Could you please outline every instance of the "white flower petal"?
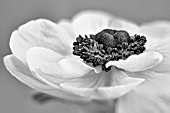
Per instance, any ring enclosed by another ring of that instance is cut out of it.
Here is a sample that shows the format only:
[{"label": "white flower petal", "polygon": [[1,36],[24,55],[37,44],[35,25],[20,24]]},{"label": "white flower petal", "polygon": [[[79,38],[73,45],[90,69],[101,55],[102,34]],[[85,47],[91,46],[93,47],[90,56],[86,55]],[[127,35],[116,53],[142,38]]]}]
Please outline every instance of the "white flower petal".
[{"label": "white flower petal", "polygon": [[149,40],[152,38],[156,40],[159,39],[157,40],[161,40],[169,37],[170,35],[170,22],[166,21],[154,21],[156,22],[147,23],[143,24],[140,28],[140,32],[144,35],[146,35]]},{"label": "white flower petal", "polygon": [[170,87],[169,89],[170,83],[170,76],[169,78],[170,73],[154,73],[154,72],[149,74],[152,74],[148,76],[153,76],[153,78],[148,79],[148,80],[138,87],[131,92],[124,96],[120,98],[119,99],[117,106],[117,112],[115,113],[169,113],[170,111]]},{"label": "white flower petal", "polygon": [[[27,51],[27,61],[29,66],[32,71],[38,72],[40,71],[47,75],[48,75],[58,78],[62,78],[69,79],[83,76],[93,70],[93,68],[92,68],[78,60],[74,58],[70,57],[63,57],[55,52],[49,49],[45,48],[37,47],[33,47]],[[46,78],[46,76],[43,76],[43,78]]]},{"label": "white flower petal", "polygon": [[40,79],[46,83],[54,87],[57,87],[55,86],[60,84],[58,83],[61,83],[69,80],[67,79],[69,78],[63,78],[59,76],[55,75],[57,74],[52,74],[46,73],[42,71],[37,69],[38,70],[34,70],[33,74],[36,78]]},{"label": "white flower petal", "polygon": [[94,66],[94,70],[96,73],[100,73],[102,71],[102,67],[100,66],[96,66],[95,68]]},{"label": "white flower petal", "polygon": [[140,78],[135,78],[129,77],[122,71],[115,68],[112,73],[111,76],[110,81],[111,79],[110,87],[99,87],[98,90],[99,91],[102,96],[103,94],[103,98],[108,99],[113,99],[118,98],[126,94],[135,88],[140,84],[145,81],[144,79]]},{"label": "white flower petal", "polygon": [[163,56],[163,61],[157,66],[152,69],[153,70],[159,72],[165,72],[170,71],[169,69],[170,65],[170,43],[169,45],[170,39],[170,22],[164,21],[156,21],[158,22],[154,22],[142,25],[140,29],[141,34],[145,35],[147,39],[146,45],[146,49],[149,50],[153,50],[158,52],[162,54]]},{"label": "white flower petal", "polygon": [[37,90],[48,94],[56,97],[70,100],[77,101],[88,101],[88,99],[86,98],[81,98],[81,97],[70,94],[67,93],[62,91],[63,90],[59,88],[61,87],[56,88],[52,87],[37,79],[32,76],[32,74],[27,66],[25,65],[18,59],[13,55],[9,55],[4,58],[4,63],[9,72],[20,81],[32,88],[33,88]]},{"label": "white flower petal", "polygon": [[[107,75],[102,74],[104,75],[96,74],[99,76],[93,75],[87,76],[79,78],[80,79],[70,80],[59,85],[68,92],[81,96],[86,97],[93,99],[105,100],[110,99],[114,99],[119,97],[127,93],[136,87],[143,82],[144,82],[144,79],[138,78],[134,78],[128,77],[125,73],[121,73],[123,72],[117,70],[113,70],[113,72],[111,76],[106,74]],[[116,82],[116,84],[112,83],[115,82]],[[104,76],[104,80],[103,78]],[[113,78],[110,78],[111,77]],[[111,85],[113,86],[110,86]]]},{"label": "white flower petal", "polygon": [[125,60],[113,61],[109,61],[106,65],[106,67],[113,66],[115,66],[121,69],[123,69],[127,71],[134,72],[141,71],[152,68],[158,65],[162,61],[163,57],[160,53],[153,51],[147,51],[138,55],[132,55]]},{"label": "white flower petal", "polygon": [[46,47],[51,49],[63,55],[66,55],[71,53],[71,46],[69,46],[72,41],[74,38],[72,34],[74,34],[69,32],[72,32],[68,30],[64,30],[69,28],[72,29],[70,24],[67,22],[62,22],[58,24],[56,24],[48,20],[44,19],[37,19],[39,20],[34,20],[30,21],[23,25],[19,27],[19,29],[13,32],[10,39],[10,47],[13,54],[15,54],[16,57],[25,63],[26,63],[26,57],[25,55],[27,50],[31,47],[39,46],[42,47]]},{"label": "white flower petal", "polygon": [[73,26],[77,37],[79,35],[84,35],[95,34],[99,32],[104,29],[109,29],[125,30],[129,32],[131,36],[138,32],[138,27],[133,23],[129,21],[124,20],[120,18],[117,18],[113,16],[110,14],[100,11],[84,11],[76,15],[73,19]]},{"label": "white flower petal", "polygon": [[93,70],[92,72],[88,74],[85,76],[77,78],[70,80],[67,81],[60,84],[60,86],[68,86],[80,88],[98,88],[100,86],[105,86],[107,81],[108,83],[109,81],[105,79],[110,78],[106,76],[104,72],[102,73],[95,73]]},{"label": "white flower petal", "polygon": [[73,19],[73,26],[77,37],[80,33],[81,35],[90,34],[95,34],[104,28],[107,28],[109,26],[109,22],[112,20],[112,16],[108,14],[103,12],[91,11],[86,11],[82,12],[76,15]]},{"label": "white flower petal", "polygon": [[99,99],[102,97],[95,97],[99,95],[96,94],[97,90],[96,92],[95,89],[91,88],[79,88],[70,86],[63,84],[59,85],[66,91],[69,93],[72,93],[76,95],[81,96],[85,98],[89,97],[87,98],[92,99],[97,99],[95,98]]},{"label": "white flower petal", "polygon": [[135,88],[140,84],[145,81],[143,80],[145,79],[139,79],[141,78],[137,79],[136,77],[135,82],[123,85],[114,86],[110,87],[102,87],[97,90],[99,91],[102,96],[103,94],[103,98],[108,99],[113,99],[118,98],[126,94]]},{"label": "white flower petal", "polygon": [[61,77],[68,78],[66,77],[71,78],[81,77],[87,74],[92,71],[93,71],[93,68],[87,65],[81,61],[74,58],[69,57],[67,58],[66,58],[60,61],[59,64],[62,68],[63,66],[63,71],[64,71],[66,72],[61,72],[61,75],[64,75]]},{"label": "white flower petal", "polygon": [[36,89],[39,88],[41,89],[42,88],[46,89],[50,87],[46,85],[42,82],[37,79],[35,79],[32,75],[32,74],[29,69],[28,66],[25,65],[13,55],[9,55],[5,57],[4,58],[4,63],[9,72],[15,77],[22,82],[26,84],[31,87]]}]

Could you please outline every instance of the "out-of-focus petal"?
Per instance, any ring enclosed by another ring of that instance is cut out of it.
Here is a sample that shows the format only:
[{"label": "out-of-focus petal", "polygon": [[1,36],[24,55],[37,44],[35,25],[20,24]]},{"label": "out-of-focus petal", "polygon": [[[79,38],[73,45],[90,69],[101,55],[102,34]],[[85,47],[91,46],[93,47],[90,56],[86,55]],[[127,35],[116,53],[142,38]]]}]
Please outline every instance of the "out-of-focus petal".
[{"label": "out-of-focus petal", "polygon": [[86,35],[91,34],[95,34],[105,28],[108,28],[109,24],[112,20],[112,16],[109,14],[103,12],[93,11],[85,11],[81,12],[74,17],[73,20],[73,27],[75,31],[77,37],[79,34],[83,35],[88,34]]},{"label": "out-of-focus petal", "polygon": [[114,99],[119,97],[125,94],[130,91],[144,81],[144,79],[138,78],[133,78],[129,77],[124,73],[116,69],[111,73],[110,72],[111,76],[107,73],[92,75],[85,76],[77,79],[70,80],[59,85],[67,91],[75,94],[80,96],[87,97],[93,99],[105,100],[106,99]]},{"label": "out-of-focus petal", "polygon": [[4,58],[4,63],[9,72],[15,77],[22,82],[26,84],[31,87],[36,89],[37,88],[43,88],[45,89],[50,88],[42,82],[34,78],[31,73],[28,67],[28,66],[25,65],[13,55],[9,55],[5,57]]},{"label": "out-of-focus petal", "polygon": [[170,87],[169,89],[170,83],[170,76],[169,78],[170,73],[157,73],[153,72],[147,73],[146,72],[143,74],[150,74],[147,76],[153,76],[141,85],[136,88],[132,91],[120,98],[119,99],[116,113],[169,113],[170,111]]},{"label": "out-of-focus petal", "polygon": [[95,34],[99,32],[104,29],[111,29],[124,30],[128,31],[132,36],[133,34],[138,32],[138,27],[133,23],[129,21],[124,20],[120,18],[117,18],[113,16],[112,15],[105,12],[99,11],[84,11],[76,15],[73,19],[73,26],[77,37],[79,35],[84,35]]},{"label": "out-of-focus petal", "polygon": [[19,27],[19,29],[13,32],[10,39],[10,47],[13,54],[19,59],[23,62],[26,63],[26,51],[31,47],[35,47],[37,46],[49,48],[63,55],[71,54],[71,46],[69,46],[72,41],[73,40],[74,40],[73,32],[70,31],[72,30],[68,30],[68,28],[72,29],[72,28],[69,22],[61,22],[58,24],[56,24],[48,20],[44,19],[37,19],[39,20],[34,20],[30,21],[23,25]]},{"label": "out-of-focus petal", "polygon": [[[42,72],[44,74],[40,74],[40,76],[46,79],[50,78],[48,77],[50,76],[57,79],[58,78],[66,79],[70,79],[80,77],[85,75],[91,71],[93,70],[93,68],[74,58],[68,57],[64,57],[49,49],[40,47],[33,47],[27,51],[27,61],[30,68],[30,69],[36,73]],[[51,79],[53,83],[54,81],[55,83],[55,79]]]},{"label": "out-of-focus petal", "polygon": [[143,24],[140,28],[140,32],[144,35],[146,35],[149,41],[148,40],[148,43],[153,43],[151,42],[150,41],[151,40],[160,40],[168,38],[170,35],[170,22],[166,21],[157,21],[155,22],[147,23]]},{"label": "out-of-focus petal", "polygon": [[139,34],[142,34],[146,36],[147,40],[146,45],[146,49],[149,50],[153,50],[158,52],[162,54],[163,56],[163,61],[157,66],[152,69],[154,71],[161,72],[165,72],[170,71],[169,69],[170,65],[170,43],[169,45],[170,39],[170,22],[162,21],[156,21],[158,22],[154,22],[142,25],[140,28],[140,32],[142,32]]},{"label": "out-of-focus petal", "polygon": [[163,61],[163,56],[159,53],[155,51],[149,51],[142,53],[138,55],[132,55],[125,60],[113,61],[109,61],[106,65],[106,67],[113,66],[115,66],[121,69],[123,69],[127,71],[134,72],[136,72],[146,70],[154,67],[161,63],[162,59]]},{"label": "out-of-focus petal", "polygon": [[62,91],[60,88],[61,87],[56,88],[52,87],[37,79],[33,77],[31,72],[27,66],[25,65],[18,59],[13,55],[9,55],[4,58],[4,63],[9,72],[20,81],[29,86],[32,88],[37,89],[37,90],[48,94],[59,98],[62,98],[70,100],[79,101],[88,101],[88,99],[86,98],[82,98],[78,96],[70,94],[67,93]]},{"label": "out-of-focus petal", "polygon": [[88,103],[81,103],[75,104],[75,105],[74,107],[78,109],[78,113],[114,113],[115,109],[116,100],[114,100],[110,99],[112,100],[107,100],[103,101],[95,100],[91,101]]}]

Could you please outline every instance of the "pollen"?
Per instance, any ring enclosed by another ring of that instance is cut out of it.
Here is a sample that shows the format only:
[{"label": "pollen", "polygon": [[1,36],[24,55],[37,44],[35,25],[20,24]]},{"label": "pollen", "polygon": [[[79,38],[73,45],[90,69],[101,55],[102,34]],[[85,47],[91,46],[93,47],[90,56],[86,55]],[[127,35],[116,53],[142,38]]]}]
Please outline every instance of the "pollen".
[{"label": "pollen", "polygon": [[145,36],[141,36],[136,34],[134,36],[130,36],[128,32],[124,30],[119,30],[105,29],[100,32],[94,35],[92,34],[88,36],[86,34],[84,37],[80,35],[76,38],[76,40],[73,44],[73,54],[80,57],[86,63],[91,63],[93,67],[100,66],[101,66],[103,71],[107,72],[108,71],[112,68],[110,67],[106,68],[105,65],[107,62],[112,61],[117,61],[121,59],[126,60],[130,55],[137,54],[137,55],[141,53],[146,49],[144,46],[146,42],[147,41]]}]

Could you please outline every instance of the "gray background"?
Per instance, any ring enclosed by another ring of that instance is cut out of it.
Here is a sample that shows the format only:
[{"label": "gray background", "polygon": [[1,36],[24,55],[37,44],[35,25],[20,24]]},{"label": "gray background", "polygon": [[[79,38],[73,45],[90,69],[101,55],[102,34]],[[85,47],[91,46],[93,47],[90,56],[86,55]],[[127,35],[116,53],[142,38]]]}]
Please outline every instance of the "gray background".
[{"label": "gray background", "polygon": [[11,76],[9,72],[4,68],[2,61],[3,56],[11,53],[8,44],[11,32],[16,29],[21,25],[26,22],[33,19],[42,18],[46,18],[51,20],[56,21],[62,18],[67,18],[71,19],[73,15],[82,10],[88,9],[103,10],[112,13],[117,16],[123,17],[127,19],[131,20],[139,24],[155,20],[170,20],[170,0],[0,0],[0,113],[65,113],[76,112],[72,107],[60,102],[54,102],[41,106],[37,104],[30,99],[30,94],[32,91],[32,89],[21,83]]}]

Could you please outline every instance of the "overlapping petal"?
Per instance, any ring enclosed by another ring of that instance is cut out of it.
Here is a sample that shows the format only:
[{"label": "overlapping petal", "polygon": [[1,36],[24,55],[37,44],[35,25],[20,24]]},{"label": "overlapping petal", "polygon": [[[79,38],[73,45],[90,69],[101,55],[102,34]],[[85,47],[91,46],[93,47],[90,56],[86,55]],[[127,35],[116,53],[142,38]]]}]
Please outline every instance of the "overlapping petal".
[{"label": "overlapping petal", "polygon": [[[169,71],[170,71],[169,67],[170,65],[170,44],[169,46],[170,38],[170,24],[169,22],[157,21],[159,22],[154,22],[142,25],[140,28],[140,32],[147,37],[147,41],[146,46],[147,51],[155,51],[161,54],[163,58],[161,63],[154,67],[148,70],[145,70],[141,72],[135,73],[129,73],[128,71],[129,76],[144,78],[146,79],[146,82],[145,82],[131,92],[124,96],[120,98],[118,104],[117,109],[117,113],[133,113],[131,112],[140,113],[169,113],[170,111],[170,92],[169,88],[170,84],[169,83],[170,79],[169,75],[170,75]],[[156,56],[151,56],[154,57]]]},{"label": "overlapping petal", "polygon": [[157,66],[152,69],[154,71],[161,72],[165,72],[170,71],[169,66],[170,68],[170,43],[169,45],[170,39],[170,22],[164,21],[159,21],[155,22],[144,24],[140,27],[140,31],[142,35],[143,33],[147,38],[147,40],[146,47],[149,52],[150,50],[153,51],[153,50],[158,52],[162,54],[163,56],[163,60],[160,65]]},{"label": "overlapping petal", "polygon": [[143,72],[143,74],[153,77],[147,80],[141,85],[136,88],[131,92],[130,92],[126,95],[122,96],[124,97],[119,98],[117,109],[117,112],[115,113],[169,113],[170,111],[170,92],[169,88],[170,84],[170,76],[169,78],[170,73],[158,73],[150,71],[151,72]]},{"label": "overlapping petal", "polygon": [[[153,73],[149,75],[145,74],[142,75],[135,72],[136,76],[136,78],[140,77],[141,78],[155,77],[155,79],[151,78],[144,83],[144,86],[140,84],[140,88],[137,87],[137,88],[122,98],[120,98],[120,104],[118,113],[154,113],[156,112],[161,113],[169,113],[169,96],[168,83],[169,78],[167,73],[165,78],[165,75],[161,73],[161,72],[165,73],[165,72],[169,72],[170,62],[169,64],[170,58],[170,44],[169,46],[170,38],[170,23],[168,22],[153,22],[155,23],[146,24],[142,25],[139,29],[137,26],[130,24],[131,25],[127,30],[126,27],[122,27],[123,29],[128,31],[131,34],[135,33],[138,34],[143,35],[147,37],[147,42],[146,44],[147,52],[150,51],[154,54],[149,53],[143,60],[139,58],[135,61],[132,57],[131,62],[125,63],[124,61],[123,63],[119,62],[118,64],[121,63],[121,67],[120,65],[115,65],[123,69],[130,71],[144,71],[148,69],[150,69],[153,71],[160,72],[156,74],[153,75]],[[100,30],[101,29],[96,29],[96,27],[102,24],[95,24],[95,19],[97,20],[97,18],[93,19],[94,15],[98,13],[94,13],[89,16],[81,16],[83,21],[82,23],[77,25],[82,25],[82,27],[88,25],[82,29],[88,30],[90,25],[94,32],[98,30],[99,32]],[[117,24],[113,22],[114,23],[109,25],[113,25],[114,27],[118,25],[117,29],[121,28],[121,24]],[[89,22],[91,22],[94,24],[85,24]],[[111,18],[110,18],[106,20],[111,20],[112,16]],[[92,20],[88,19],[86,18],[91,18]],[[123,23],[127,23],[120,20]],[[128,29],[132,29],[133,30],[128,30]],[[75,21],[78,21],[79,17],[78,19]],[[141,65],[141,63],[143,64],[145,65]],[[131,101],[132,98],[132,103]]]},{"label": "overlapping petal", "polygon": [[109,73],[93,74],[89,75],[76,79],[70,80],[59,85],[67,91],[80,96],[87,97],[93,99],[105,100],[108,99],[114,99],[122,96],[123,95],[124,95],[136,87],[143,82],[144,82],[144,79],[138,78],[133,78],[129,77],[124,73],[122,73],[122,71],[115,69],[114,68],[113,72],[108,74]]},{"label": "overlapping petal", "polygon": [[125,60],[113,61],[109,61],[106,65],[106,67],[113,66],[115,66],[121,69],[123,69],[127,71],[134,72],[142,71],[153,68],[154,67],[160,64],[163,59],[163,56],[159,53],[155,51],[149,51],[142,53],[138,55],[132,55],[128,58]]},{"label": "overlapping petal", "polygon": [[75,31],[76,35],[76,36],[80,35],[84,36],[83,35],[95,34],[103,30],[104,29],[109,29],[125,30],[129,32],[131,36],[138,32],[138,27],[133,23],[129,21],[119,18],[115,17],[112,15],[108,13],[100,11],[84,11],[76,15],[73,19],[73,27]]},{"label": "overlapping petal", "polygon": [[49,82],[58,83],[65,81],[65,80],[79,77],[83,76],[87,74],[94,69],[91,67],[76,59],[75,58],[62,56],[51,50],[46,48],[38,47],[34,47],[30,49],[27,52],[26,56],[28,64],[30,68],[36,75],[36,76],[44,81],[46,79],[51,81]]},{"label": "overlapping petal", "polygon": [[15,77],[22,82],[27,85],[35,89],[37,89],[37,90],[48,94],[59,98],[62,98],[70,100],[79,101],[88,101],[88,98],[82,98],[76,95],[71,94],[64,92],[59,88],[61,87],[55,87],[55,88],[50,86],[46,84],[40,80],[32,76],[32,74],[29,68],[25,65],[18,59],[13,55],[9,55],[4,58],[4,63],[9,72]]},{"label": "overlapping petal", "polygon": [[10,39],[10,47],[13,54],[19,59],[23,62],[26,63],[26,52],[29,48],[34,47],[45,47],[53,50],[63,55],[67,55],[71,53],[71,48],[70,44],[74,38],[74,33],[70,30],[66,30],[69,29],[67,28],[72,29],[71,25],[69,22],[63,21],[58,24],[56,24],[48,20],[44,19],[39,19],[37,20],[33,20],[28,22],[20,27],[19,28],[19,29],[13,32]]}]

